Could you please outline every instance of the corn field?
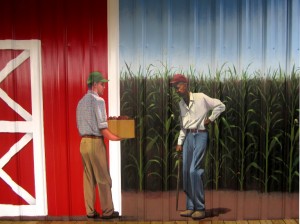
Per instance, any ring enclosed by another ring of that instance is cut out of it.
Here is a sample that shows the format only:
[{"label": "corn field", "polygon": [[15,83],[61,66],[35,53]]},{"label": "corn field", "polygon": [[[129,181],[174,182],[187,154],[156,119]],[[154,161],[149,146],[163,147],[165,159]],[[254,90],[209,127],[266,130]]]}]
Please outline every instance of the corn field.
[{"label": "corn field", "polygon": [[[259,71],[250,73],[245,70],[239,74],[234,67],[227,67],[223,65],[220,69],[204,74],[192,69],[184,73],[189,79],[189,87],[191,92],[202,92],[211,97],[220,99],[226,106],[226,110],[209,128],[209,142],[204,163],[205,171],[205,183],[206,189],[253,190],[264,192],[280,191],[285,192],[299,192],[299,69],[294,68],[291,73],[287,74],[280,69],[263,73]],[[121,142],[122,190],[148,191],[166,191],[176,189],[177,175],[177,168],[180,161],[175,149],[179,132],[179,110],[178,103],[180,99],[168,82],[175,72],[165,66],[161,70],[151,65],[134,73],[128,65],[121,73],[120,89],[121,93],[121,115],[126,115],[135,119],[136,129],[136,138],[126,140]]]}]

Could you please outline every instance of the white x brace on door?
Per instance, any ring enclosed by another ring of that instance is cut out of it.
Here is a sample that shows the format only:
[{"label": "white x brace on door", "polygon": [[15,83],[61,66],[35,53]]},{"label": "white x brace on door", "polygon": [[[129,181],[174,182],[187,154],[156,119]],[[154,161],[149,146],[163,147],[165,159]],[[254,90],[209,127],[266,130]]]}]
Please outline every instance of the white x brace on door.
[{"label": "white x brace on door", "polygon": [[[45,166],[44,136],[43,115],[42,82],[41,59],[41,44],[40,40],[0,40],[0,50],[17,50],[23,52],[8,62],[3,68],[0,68],[0,84],[7,76],[16,74],[12,74],[10,73],[25,61],[25,60],[30,59],[30,71],[31,95],[32,115],[20,105],[8,96],[8,95],[4,90],[0,88],[0,97],[7,105],[24,119],[24,121],[8,121],[0,120],[0,133],[24,133],[24,136],[10,148],[7,151],[0,159],[0,181],[4,181],[12,190],[16,194],[17,194],[29,204],[27,205],[18,205],[0,204],[0,216],[42,216],[47,215],[47,200],[46,189]],[[20,152],[24,146],[32,140],[33,144],[34,178],[35,197],[33,196],[15,182],[3,169],[13,156]]]}]

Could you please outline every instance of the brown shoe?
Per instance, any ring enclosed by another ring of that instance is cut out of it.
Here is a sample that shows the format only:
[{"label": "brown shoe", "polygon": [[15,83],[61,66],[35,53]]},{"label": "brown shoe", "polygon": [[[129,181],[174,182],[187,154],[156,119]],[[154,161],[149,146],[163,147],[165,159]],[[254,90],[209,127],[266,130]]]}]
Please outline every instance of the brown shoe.
[{"label": "brown shoe", "polygon": [[190,216],[194,219],[197,220],[205,218],[205,211],[196,211]]},{"label": "brown shoe", "polygon": [[93,215],[87,215],[87,218],[90,219],[96,219],[100,218],[100,216],[98,212],[96,211],[95,210]]},{"label": "brown shoe", "polygon": [[193,210],[186,210],[182,212],[181,211],[180,216],[185,217],[191,217],[194,212]]}]

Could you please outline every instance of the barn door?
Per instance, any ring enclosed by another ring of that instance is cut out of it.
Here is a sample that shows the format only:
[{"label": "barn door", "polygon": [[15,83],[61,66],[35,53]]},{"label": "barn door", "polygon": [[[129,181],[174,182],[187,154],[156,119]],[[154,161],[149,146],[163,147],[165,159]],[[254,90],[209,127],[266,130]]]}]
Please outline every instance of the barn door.
[{"label": "barn door", "polygon": [[45,166],[44,135],[43,123],[42,84],[41,57],[41,44],[39,40],[0,40],[0,216],[40,216],[47,215],[47,204],[46,189]]}]

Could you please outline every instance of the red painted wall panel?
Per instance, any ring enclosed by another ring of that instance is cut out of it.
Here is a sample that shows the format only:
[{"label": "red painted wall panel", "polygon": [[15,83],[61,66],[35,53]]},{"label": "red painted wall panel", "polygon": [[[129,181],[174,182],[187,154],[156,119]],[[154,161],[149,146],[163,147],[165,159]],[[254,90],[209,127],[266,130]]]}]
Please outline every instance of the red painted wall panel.
[{"label": "red painted wall panel", "polygon": [[[76,125],[75,112],[78,101],[87,90],[86,79],[90,71],[99,70],[107,77],[107,0],[79,0],[75,1],[69,0],[5,0],[1,2],[0,17],[0,40],[7,39],[25,40],[30,39],[40,39],[42,46],[42,68],[44,123],[46,166],[46,172],[48,203],[48,216],[68,216],[85,215],[83,196],[82,172],[83,172],[79,150],[80,138],[77,131]],[[25,169],[32,173],[32,165]],[[107,91],[104,97],[107,103]],[[0,184],[0,191],[3,189]]]}]

